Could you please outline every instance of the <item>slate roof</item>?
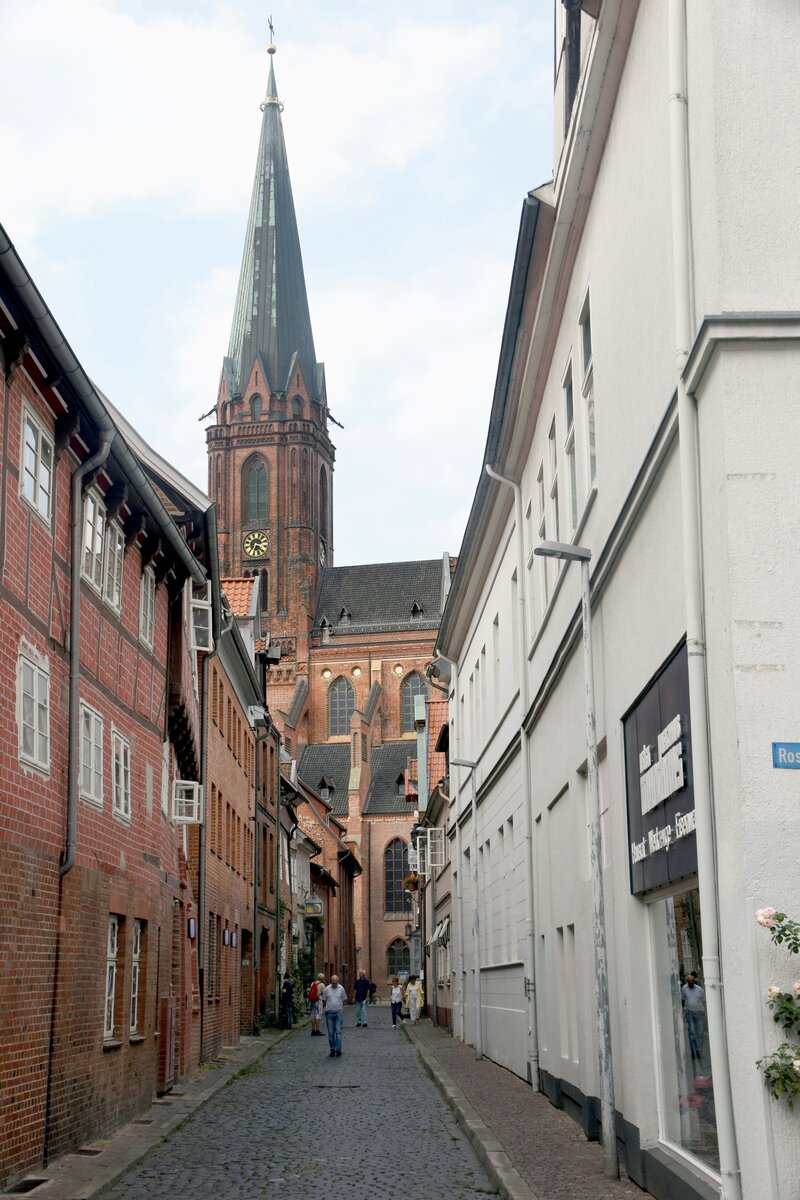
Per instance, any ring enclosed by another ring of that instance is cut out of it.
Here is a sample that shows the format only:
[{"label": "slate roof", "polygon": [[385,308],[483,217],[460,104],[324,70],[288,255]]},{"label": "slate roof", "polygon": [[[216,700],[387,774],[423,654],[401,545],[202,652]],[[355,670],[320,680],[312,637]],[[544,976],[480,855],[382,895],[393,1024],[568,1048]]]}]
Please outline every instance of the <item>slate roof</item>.
[{"label": "slate roof", "polygon": [[244,385],[258,354],[272,391],[288,390],[292,366],[298,357],[310,393],[324,385],[321,365],[316,361],[297,224],[273,66],[271,62],[266,97],[262,105],[263,119],[249,216],[227,359],[224,366],[229,382],[235,380],[234,392]]},{"label": "slate roof", "polygon": [[350,775],[350,745],[349,741],[342,743],[325,743],[308,745],[304,750],[298,766],[298,775],[301,781],[317,792],[320,779],[324,776],[330,779],[334,786],[334,791],[330,798],[331,810],[335,816],[346,816],[348,812],[348,794]]},{"label": "slate roof", "polygon": [[[329,623],[331,636],[438,627],[442,609],[443,564],[441,559],[324,568],[322,574],[321,587],[314,622],[314,631],[318,634],[323,617]],[[421,610],[417,616],[411,615],[415,605]]]},{"label": "slate roof", "polygon": [[364,815],[401,813],[410,817],[413,813],[414,806],[399,793],[397,779],[406,769],[410,760],[416,760],[417,746],[416,741],[411,739],[398,742],[387,742],[372,748],[371,757],[372,778],[364,808]]}]

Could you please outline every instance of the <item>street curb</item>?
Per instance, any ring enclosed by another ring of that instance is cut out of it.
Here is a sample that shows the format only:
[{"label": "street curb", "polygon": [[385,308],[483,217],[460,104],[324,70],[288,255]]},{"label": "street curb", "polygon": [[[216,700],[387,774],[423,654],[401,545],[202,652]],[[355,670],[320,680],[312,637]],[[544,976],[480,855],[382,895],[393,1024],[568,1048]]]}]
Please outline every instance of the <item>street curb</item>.
[{"label": "street curb", "polygon": [[501,1144],[470,1103],[465,1094],[413,1032],[403,1022],[403,1028],[408,1038],[414,1045],[424,1068],[439,1089],[492,1181],[506,1200],[544,1200],[519,1174]]},{"label": "street curb", "polygon": [[[211,1064],[200,1064],[197,1074],[178,1083],[173,1092],[157,1099],[134,1120],[121,1126],[106,1138],[97,1138],[78,1151],[61,1156],[47,1168],[29,1171],[3,1194],[11,1196],[34,1195],[45,1200],[99,1200],[111,1190],[127,1172],[140,1163],[180,1126],[227,1086],[244,1070],[258,1065],[271,1051],[291,1034],[293,1030],[282,1030],[264,1042],[258,1037],[245,1038],[235,1047],[223,1049],[226,1056],[225,1065],[214,1070]],[[34,1179],[42,1182],[32,1191],[25,1192],[25,1182]]]}]

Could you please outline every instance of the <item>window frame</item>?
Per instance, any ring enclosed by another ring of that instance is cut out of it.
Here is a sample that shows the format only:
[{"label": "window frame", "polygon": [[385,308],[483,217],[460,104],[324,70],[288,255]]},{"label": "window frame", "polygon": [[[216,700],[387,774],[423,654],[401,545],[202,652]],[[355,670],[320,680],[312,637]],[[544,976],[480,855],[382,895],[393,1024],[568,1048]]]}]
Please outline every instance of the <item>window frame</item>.
[{"label": "window frame", "polygon": [[[195,595],[196,585],[190,583],[191,591],[190,607],[191,623],[191,643],[193,651],[212,652],[214,648],[212,617],[211,584],[210,579],[205,585],[203,597]],[[203,638],[198,634],[206,634]]]},{"label": "window frame", "polygon": [[[415,699],[417,695],[424,695],[427,700],[428,694],[428,689],[422,674],[414,668],[407,673],[401,684],[400,691],[400,700],[401,734],[411,733],[415,732]],[[411,682],[416,679],[420,686],[415,690]]]},{"label": "window frame", "polygon": [[[17,695],[18,754],[20,762],[49,774],[51,754],[50,721],[50,677],[49,666],[45,666],[31,655],[21,651],[18,656]],[[25,749],[25,728],[31,729],[32,733],[33,750],[29,753]],[[25,689],[25,671],[27,667],[32,673],[33,688],[27,693]],[[25,697],[30,696],[32,708],[30,723],[25,720]],[[39,751],[43,739],[45,753],[40,756]],[[43,699],[38,686],[44,683],[44,697]],[[42,711],[44,715],[44,729],[40,719]]]},{"label": "window frame", "polygon": [[[327,696],[328,737],[349,736],[351,716],[355,710],[355,690],[353,686],[344,675],[339,675],[329,686]],[[344,704],[339,697],[339,690],[344,690]],[[336,727],[334,729],[334,715]],[[342,689],[338,688],[341,683]]]},{"label": "window frame", "polygon": [[116,996],[119,955],[119,945],[122,920],[117,914],[109,914],[107,924],[106,982],[105,987],[104,1022],[103,1034],[106,1041],[114,1039],[116,1027]]},{"label": "window frame", "polygon": [[569,493],[568,515],[570,520],[570,534],[574,535],[578,525],[579,514],[578,509],[578,476],[575,423],[574,388],[572,360],[570,357],[562,382],[566,434],[564,442],[564,450],[567,466],[567,485]]},{"label": "window frame", "polygon": [[[132,811],[131,766],[131,749],[130,742],[120,730],[112,726],[111,739],[111,752],[112,774],[111,788],[112,792],[112,814],[122,820],[130,824]],[[118,779],[118,763],[122,772],[122,777]],[[121,791],[123,804],[118,803]]]},{"label": "window frame", "polygon": [[155,625],[156,593],[157,586],[154,573],[151,567],[147,566],[143,569],[140,584],[139,615],[139,640],[150,649],[154,649]]},{"label": "window frame", "polygon": [[146,924],[142,919],[136,918],[133,923],[133,938],[131,956],[131,974],[129,1024],[129,1033],[135,1035],[140,1033],[140,1019],[142,1015],[139,1002],[142,978],[143,974],[142,967],[145,928]]},{"label": "window frame", "polygon": [[[19,480],[19,495],[24,502],[49,529],[53,512],[53,497],[55,474],[55,446],[53,437],[29,407],[25,404],[22,414],[20,475]],[[26,451],[32,449],[34,470],[29,470],[26,464]],[[35,433],[35,445],[30,447],[27,437],[28,425]],[[43,466],[49,473],[49,488],[43,488],[42,483]],[[40,498],[41,492],[48,497],[45,510],[41,508]],[[47,448],[49,455],[49,465],[44,464],[43,446]],[[31,480],[31,495],[26,486],[27,480]]]},{"label": "window frame", "polygon": [[[81,577],[102,597],[105,589],[105,555],[107,519],[105,503],[100,492],[94,488],[90,488],[83,496],[81,559]],[[89,516],[92,509],[95,513],[94,520]]]},{"label": "window frame", "polygon": [[[385,847],[383,857],[384,913],[388,915],[403,916],[411,912],[411,898],[407,897],[403,882],[410,872],[408,859],[409,845],[400,836],[390,840]],[[399,886],[400,908],[396,905],[398,890]]]},{"label": "window frame", "polygon": [[125,536],[121,526],[115,519],[106,522],[105,549],[103,579],[103,599],[115,612],[120,613],[122,604],[122,589],[124,566],[125,544]]},{"label": "window frame", "polygon": [[586,423],[585,437],[586,451],[586,474],[590,491],[596,486],[597,474],[596,449],[596,419],[593,375],[594,371],[590,293],[587,289],[580,313],[579,321],[583,374],[581,386],[581,394],[583,399]]},{"label": "window frame", "polygon": [[[99,807],[103,807],[104,777],[103,733],[104,723],[102,715],[85,702],[81,701],[80,708],[80,792],[82,799]],[[96,781],[99,777],[99,791],[96,792],[85,786],[85,777],[87,766],[84,756],[86,742],[85,725],[86,716],[92,719],[91,739],[92,761],[88,766],[90,777]]]}]

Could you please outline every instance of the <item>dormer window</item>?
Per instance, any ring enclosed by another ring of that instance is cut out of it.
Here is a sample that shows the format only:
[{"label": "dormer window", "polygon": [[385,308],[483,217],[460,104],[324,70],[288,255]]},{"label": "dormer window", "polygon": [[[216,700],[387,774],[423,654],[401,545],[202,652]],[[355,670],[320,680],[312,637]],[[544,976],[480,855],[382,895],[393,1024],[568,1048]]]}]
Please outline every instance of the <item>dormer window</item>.
[{"label": "dormer window", "polygon": [[349,625],[351,620],[351,614],[349,610],[345,607],[343,607],[340,612],[339,617],[339,624],[344,625]]},{"label": "dormer window", "polygon": [[396,783],[398,796],[405,797],[406,785],[405,774],[403,771],[397,778]]},{"label": "dormer window", "polygon": [[412,619],[416,619],[420,617],[423,613],[423,608],[415,601],[412,607],[411,611]]}]

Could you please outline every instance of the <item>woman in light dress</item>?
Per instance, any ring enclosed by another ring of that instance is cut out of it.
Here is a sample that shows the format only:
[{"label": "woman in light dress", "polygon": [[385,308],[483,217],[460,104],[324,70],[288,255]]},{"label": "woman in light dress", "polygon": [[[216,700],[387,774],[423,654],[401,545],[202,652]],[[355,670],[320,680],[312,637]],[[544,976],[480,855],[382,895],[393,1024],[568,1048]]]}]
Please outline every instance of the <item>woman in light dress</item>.
[{"label": "woman in light dress", "polygon": [[422,986],[415,975],[410,975],[405,993],[405,999],[409,1012],[409,1017],[412,1024],[416,1023],[420,1016],[423,1000]]}]

